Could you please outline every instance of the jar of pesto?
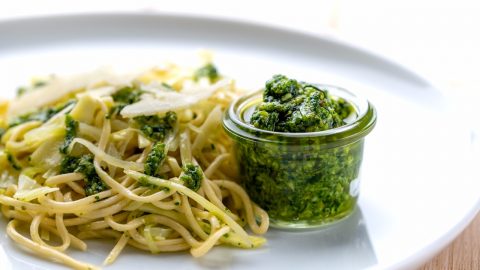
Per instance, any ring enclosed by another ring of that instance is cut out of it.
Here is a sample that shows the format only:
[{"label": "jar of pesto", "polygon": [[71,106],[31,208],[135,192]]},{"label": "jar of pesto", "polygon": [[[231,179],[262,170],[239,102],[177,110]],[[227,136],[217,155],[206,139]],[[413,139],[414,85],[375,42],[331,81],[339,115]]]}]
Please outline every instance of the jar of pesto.
[{"label": "jar of pesto", "polygon": [[[365,99],[342,88],[328,85],[308,84],[277,76],[268,81],[264,90],[241,97],[231,104],[223,117],[223,125],[227,133],[235,142],[235,151],[245,189],[253,201],[268,212],[273,226],[279,228],[310,228],[326,226],[347,216],[354,210],[359,193],[360,172],[363,154],[364,138],[373,128],[376,122],[376,112],[373,106]],[[279,79],[287,79],[295,83],[286,85]],[[283,90],[274,88],[284,86]]]}]

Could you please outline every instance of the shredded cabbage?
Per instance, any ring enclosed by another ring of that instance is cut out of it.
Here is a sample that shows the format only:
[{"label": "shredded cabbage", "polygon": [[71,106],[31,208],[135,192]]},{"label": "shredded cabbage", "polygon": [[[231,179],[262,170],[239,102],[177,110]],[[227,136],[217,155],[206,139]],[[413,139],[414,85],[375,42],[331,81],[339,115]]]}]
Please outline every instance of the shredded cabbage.
[{"label": "shredded cabbage", "polygon": [[24,143],[28,146],[34,148],[38,147],[45,142],[50,139],[57,138],[63,138],[65,134],[64,117],[54,120],[56,121],[49,122],[37,128],[31,130],[24,134]]},{"label": "shredded cabbage", "polygon": [[[264,234],[268,226],[267,214],[254,206],[248,198],[242,197],[240,204],[236,195],[242,187],[226,188],[208,179],[236,180],[237,172],[232,173],[220,155],[231,150],[231,142],[220,127],[222,113],[237,93],[233,81],[222,76],[210,62],[197,69],[171,64],[164,68],[152,68],[134,75],[113,75],[110,70],[104,69],[76,76],[64,77],[53,76],[29,87],[10,103],[0,103],[0,127],[6,129],[0,139],[0,204],[11,209],[3,214],[12,219],[7,229],[11,238],[31,250],[76,269],[93,269],[93,266],[74,260],[63,252],[70,246],[86,249],[86,244],[81,241],[86,238],[101,238],[121,235],[105,262],[112,263],[126,245],[142,246],[154,253],[188,249],[196,257],[201,256],[217,245],[222,243],[244,248],[254,248],[264,243],[263,238],[249,236],[243,227],[248,225],[254,234]],[[30,237],[18,234],[15,227],[30,227]],[[33,220],[23,218],[27,214],[35,217],[36,226],[30,226]],[[51,246],[60,239],[63,245]],[[205,168],[209,175],[202,173]]]},{"label": "shredded cabbage", "polygon": [[94,98],[93,98],[89,95],[84,95],[80,97],[79,96],[78,102],[70,113],[71,116],[77,121],[90,125],[93,121],[95,113],[95,111],[98,105]]},{"label": "shredded cabbage", "polygon": [[13,196],[16,199],[24,201],[31,201],[52,192],[60,190],[56,186],[55,188],[43,186],[39,185],[35,180],[23,174],[20,174],[18,182],[18,188],[16,192]]},{"label": "shredded cabbage", "polygon": [[8,171],[4,170],[0,175],[0,188],[5,189],[3,188],[7,188],[11,185],[16,184],[17,181],[15,176],[11,175]]},{"label": "shredded cabbage", "polygon": [[43,144],[42,144],[31,154],[30,159],[31,165],[38,166],[46,170],[48,170],[57,167],[60,163],[62,159],[62,155],[60,154],[59,149],[63,142],[64,141],[56,138],[45,140]]},{"label": "shredded cabbage", "polygon": [[146,225],[143,230],[143,234],[149,248],[152,253],[158,253],[159,251],[155,242],[156,241],[152,232],[153,226],[151,225]]}]

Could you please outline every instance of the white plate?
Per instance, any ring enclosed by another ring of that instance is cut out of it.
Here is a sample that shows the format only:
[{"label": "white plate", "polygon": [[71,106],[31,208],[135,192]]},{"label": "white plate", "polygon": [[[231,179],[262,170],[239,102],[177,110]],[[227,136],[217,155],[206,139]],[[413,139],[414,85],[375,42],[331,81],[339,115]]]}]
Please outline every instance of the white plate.
[{"label": "white plate", "polygon": [[[216,62],[221,72],[236,78],[240,86],[258,88],[274,73],[282,73],[308,81],[340,85],[367,96],[378,109],[378,125],[367,139],[363,168],[359,208],[352,217],[337,226],[322,231],[290,232],[271,229],[267,235],[268,244],[259,250],[243,250],[219,247],[203,258],[195,259],[184,253],[151,255],[128,248],[110,268],[131,270],[155,267],[160,269],[197,269],[204,268],[227,269],[306,269],[407,268],[416,267],[432,256],[456,236],[469,222],[478,210],[480,182],[474,181],[471,169],[471,135],[464,117],[449,110],[448,101],[432,85],[413,73],[387,60],[338,41],[254,24],[215,19],[160,15],[106,14],[65,17],[51,17],[0,22],[0,75],[1,95],[12,97],[15,89],[34,75],[83,71],[107,64],[129,69],[159,63],[166,59],[186,61],[193,58],[195,49],[208,48],[216,52]],[[4,233],[5,222],[2,218],[0,237],[0,259],[3,269],[63,269],[60,265],[39,259],[17,247]],[[114,243],[90,242],[88,252],[70,252],[74,257],[99,265]]]}]

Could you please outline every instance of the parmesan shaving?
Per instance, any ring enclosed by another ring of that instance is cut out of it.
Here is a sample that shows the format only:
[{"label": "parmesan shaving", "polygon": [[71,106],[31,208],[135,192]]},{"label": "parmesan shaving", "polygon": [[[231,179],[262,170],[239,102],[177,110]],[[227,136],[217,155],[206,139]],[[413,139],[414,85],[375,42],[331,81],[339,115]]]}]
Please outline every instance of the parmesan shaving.
[{"label": "parmesan shaving", "polygon": [[116,74],[109,68],[101,68],[87,73],[61,77],[53,77],[46,85],[39,87],[36,91],[31,91],[12,101],[9,107],[8,114],[9,120],[14,116],[29,112],[44,106],[54,103],[67,95],[79,90],[96,86],[103,83],[113,86],[120,86],[129,85],[138,74]]},{"label": "parmesan shaving", "polygon": [[214,95],[217,91],[227,89],[232,87],[233,81],[226,79],[218,81],[214,84],[207,86],[199,86],[198,88],[190,87],[186,88],[179,92],[167,91],[160,91],[162,90],[155,91],[155,95],[149,94],[145,94],[139,102],[126,106],[121,112],[121,116],[128,118],[144,115],[153,115],[184,109],[203,100],[207,99]]}]

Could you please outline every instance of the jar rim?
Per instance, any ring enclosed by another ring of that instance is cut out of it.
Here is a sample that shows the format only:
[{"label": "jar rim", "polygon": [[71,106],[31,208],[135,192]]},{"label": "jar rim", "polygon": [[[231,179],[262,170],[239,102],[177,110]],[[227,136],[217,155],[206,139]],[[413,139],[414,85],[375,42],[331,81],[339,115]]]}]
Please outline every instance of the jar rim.
[{"label": "jar rim", "polygon": [[366,136],[373,128],[376,122],[376,111],[374,107],[368,100],[341,87],[325,84],[311,84],[323,90],[327,90],[330,95],[344,99],[356,108],[357,114],[356,118],[351,122],[339,127],[322,131],[306,132],[286,132],[270,131],[257,128],[246,122],[243,116],[246,109],[250,108],[258,104],[261,100],[263,89],[258,90],[238,98],[231,103],[224,115],[223,122],[223,126],[228,132],[238,136],[256,140],[265,140],[272,141],[271,137],[283,138],[286,139],[320,138],[340,140],[357,140]]}]

